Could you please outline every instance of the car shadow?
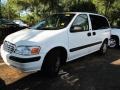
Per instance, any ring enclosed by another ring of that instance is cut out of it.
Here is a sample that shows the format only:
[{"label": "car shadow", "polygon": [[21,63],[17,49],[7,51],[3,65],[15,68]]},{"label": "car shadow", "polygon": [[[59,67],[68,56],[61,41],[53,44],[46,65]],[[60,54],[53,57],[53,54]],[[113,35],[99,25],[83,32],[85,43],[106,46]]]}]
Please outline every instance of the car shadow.
[{"label": "car shadow", "polygon": [[96,53],[88,55],[88,56],[83,57],[76,60],[71,63],[71,62],[67,64],[67,65],[62,68],[62,73],[59,74],[58,77],[55,78],[47,77],[43,75],[39,72],[34,73],[27,76],[15,82],[8,85],[7,88],[9,90],[68,90],[66,89],[73,90],[120,90],[120,65],[114,64],[111,63],[113,62],[120,59],[120,54],[119,56],[120,50],[120,49],[109,49],[108,53],[105,56],[101,56]]},{"label": "car shadow", "polygon": [[0,90],[7,90],[7,87],[4,81],[4,79],[3,81],[0,77]]}]

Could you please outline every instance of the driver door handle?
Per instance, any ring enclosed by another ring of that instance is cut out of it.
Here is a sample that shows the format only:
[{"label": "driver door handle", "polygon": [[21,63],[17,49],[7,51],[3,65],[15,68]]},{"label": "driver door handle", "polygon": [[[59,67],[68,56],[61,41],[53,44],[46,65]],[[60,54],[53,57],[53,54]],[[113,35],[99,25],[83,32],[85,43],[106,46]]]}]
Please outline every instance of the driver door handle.
[{"label": "driver door handle", "polygon": [[88,31],[87,36],[91,36],[91,32],[89,32]]}]

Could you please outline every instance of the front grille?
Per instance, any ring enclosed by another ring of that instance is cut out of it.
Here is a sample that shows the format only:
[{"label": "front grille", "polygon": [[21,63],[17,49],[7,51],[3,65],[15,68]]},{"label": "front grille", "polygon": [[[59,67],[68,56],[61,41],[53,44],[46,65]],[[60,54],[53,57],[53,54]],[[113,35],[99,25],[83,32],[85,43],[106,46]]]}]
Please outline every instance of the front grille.
[{"label": "front grille", "polygon": [[15,50],[15,45],[7,41],[4,41],[3,47],[5,51],[10,52],[8,53],[13,53]]}]

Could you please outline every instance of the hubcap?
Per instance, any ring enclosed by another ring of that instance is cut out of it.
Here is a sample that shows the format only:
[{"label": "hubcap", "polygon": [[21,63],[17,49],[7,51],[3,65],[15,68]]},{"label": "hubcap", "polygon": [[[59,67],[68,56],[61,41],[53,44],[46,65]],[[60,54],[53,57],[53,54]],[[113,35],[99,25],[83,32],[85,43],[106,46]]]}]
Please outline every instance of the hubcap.
[{"label": "hubcap", "polygon": [[115,39],[111,39],[110,43],[110,47],[113,48],[116,46],[116,40]]}]

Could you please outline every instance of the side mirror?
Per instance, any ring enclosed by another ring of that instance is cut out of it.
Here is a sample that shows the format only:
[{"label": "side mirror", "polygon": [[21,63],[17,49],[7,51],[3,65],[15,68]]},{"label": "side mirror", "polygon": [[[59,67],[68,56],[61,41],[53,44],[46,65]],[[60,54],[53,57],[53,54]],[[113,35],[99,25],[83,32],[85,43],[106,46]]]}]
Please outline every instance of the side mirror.
[{"label": "side mirror", "polygon": [[81,31],[82,28],[79,26],[74,26],[74,30],[77,31]]},{"label": "side mirror", "polygon": [[70,32],[78,32],[82,30],[82,27],[81,27],[77,25],[73,26],[72,25]]}]

